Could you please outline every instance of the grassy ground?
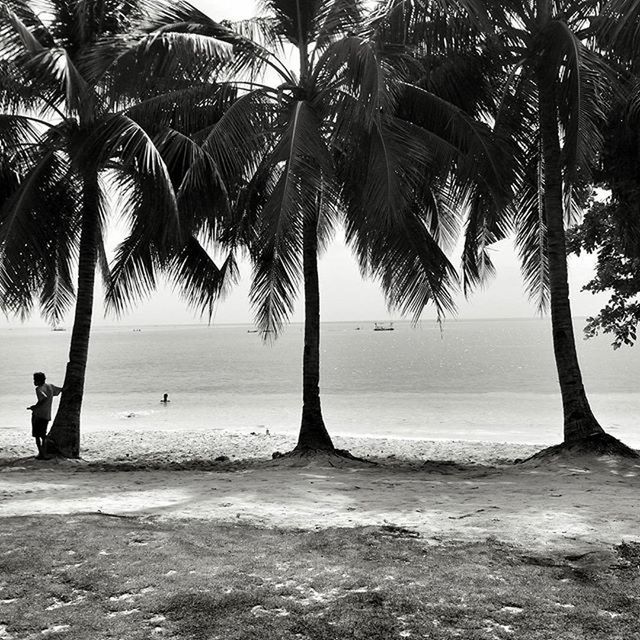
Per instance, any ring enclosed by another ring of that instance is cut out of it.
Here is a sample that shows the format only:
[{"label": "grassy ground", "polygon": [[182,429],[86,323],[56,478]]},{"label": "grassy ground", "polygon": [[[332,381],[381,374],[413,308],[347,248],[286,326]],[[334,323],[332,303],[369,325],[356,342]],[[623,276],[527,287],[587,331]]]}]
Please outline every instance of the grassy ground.
[{"label": "grassy ground", "polygon": [[504,638],[533,639],[640,639],[640,544],[605,548],[580,556],[542,555],[491,541],[433,546],[406,530],[391,527],[292,532],[241,526],[216,526],[200,521],[166,521],[99,515],[4,518],[0,528],[0,639],[42,638],[143,640],[151,638],[208,639],[315,640],[422,638],[437,640],[449,638],[480,639]]}]

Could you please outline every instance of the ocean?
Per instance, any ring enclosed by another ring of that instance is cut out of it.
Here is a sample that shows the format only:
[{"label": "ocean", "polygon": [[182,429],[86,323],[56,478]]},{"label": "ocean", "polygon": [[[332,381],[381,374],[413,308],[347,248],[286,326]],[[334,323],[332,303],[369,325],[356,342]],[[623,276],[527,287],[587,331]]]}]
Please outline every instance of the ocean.
[{"label": "ocean", "polygon": [[[549,319],[500,320],[447,320],[442,329],[434,322],[424,322],[416,327],[404,322],[394,323],[394,331],[374,332],[372,322],[323,324],[321,328],[321,395],[325,422],[331,434],[552,444],[562,439],[562,411],[552,353]],[[145,431],[231,429],[246,432],[298,433],[301,410],[302,325],[293,324],[272,344],[264,344],[248,325],[137,326],[95,326],[92,336],[82,417],[83,431],[131,430],[143,437]],[[582,320],[576,320],[579,352],[585,386],[595,414],[607,431],[631,445],[640,448],[640,354],[637,347],[612,350],[608,336],[582,341]],[[24,409],[35,401],[31,372],[42,369],[50,382],[62,385],[71,332],[26,328],[0,329],[0,429],[29,429],[29,413]],[[164,393],[169,393],[169,404],[160,403]]]}]

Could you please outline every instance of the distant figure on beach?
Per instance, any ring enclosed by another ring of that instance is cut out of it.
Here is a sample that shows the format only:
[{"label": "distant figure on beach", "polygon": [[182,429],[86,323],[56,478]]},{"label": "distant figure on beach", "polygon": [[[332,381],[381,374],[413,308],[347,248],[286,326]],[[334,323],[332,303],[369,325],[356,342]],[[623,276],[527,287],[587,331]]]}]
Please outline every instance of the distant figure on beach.
[{"label": "distant figure on beach", "polygon": [[52,384],[46,383],[46,377],[44,373],[40,372],[33,373],[33,380],[37,399],[37,403],[26,408],[32,412],[32,435],[35,439],[38,452],[37,459],[44,459],[46,455],[45,442],[48,424],[51,419],[51,413],[53,397],[59,395],[63,389]]},{"label": "distant figure on beach", "polygon": [[168,394],[166,393],[163,394],[163,398],[160,402],[164,404],[166,404],[170,402],[170,401],[168,398]]}]

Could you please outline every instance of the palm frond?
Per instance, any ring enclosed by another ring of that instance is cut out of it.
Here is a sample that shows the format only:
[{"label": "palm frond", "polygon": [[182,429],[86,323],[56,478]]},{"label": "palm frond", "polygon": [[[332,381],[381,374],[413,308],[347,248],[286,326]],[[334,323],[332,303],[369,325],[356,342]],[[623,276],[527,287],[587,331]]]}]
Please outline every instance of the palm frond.
[{"label": "palm frond", "polygon": [[188,137],[175,131],[167,130],[155,138],[155,143],[167,166],[173,182],[177,187],[177,200],[180,213],[181,228],[187,237],[197,232],[204,235],[209,242],[218,240],[218,227],[228,216],[229,200],[225,186],[214,160],[209,153]]},{"label": "palm frond", "polygon": [[473,173],[473,166],[482,167],[481,177],[486,189],[491,194],[498,208],[510,199],[509,186],[512,182],[514,168],[511,161],[513,155],[509,146],[509,139],[498,132],[492,132],[486,124],[476,121],[460,109],[436,95],[414,85],[403,83],[405,91],[399,104],[398,115],[428,131],[434,138],[438,138],[445,142],[449,149],[454,149],[457,158],[464,158],[465,162],[461,166],[461,175]]},{"label": "palm frond", "polygon": [[612,77],[612,73],[600,57],[587,49],[567,26],[564,21],[556,20],[549,25],[547,35],[546,64],[556,69],[558,102],[558,112],[564,135],[563,151],[565,168],[565,182],[570,185],[576,183],[580,173],[587,181],[592,164],[602,145],[602,123],[606,120],[605,112],[609,92],[606,79]]},{"label": "palm frond", "polygon": [[521,268],[524,280],[525,290],[528,294],[530,299],[535,303],[540,314],[548,311],[550,303],[549,270],[547,244],[546,219],[542,195],[543,191],[543,172],[539,159],[534,156],[531,159],[530,180],[521,185],[521,191],[518,199],[516,223],[516,246],[521,263]]},{"label": "palm frond", "polygon": [[137,302],[149,296],[156,286],[156,274],[158,267],[158,261],[153,246],[148,242],[146,229],[139,229],[141,216],[137,216],[129,235],[118,247],[107,279],[107,287],[105,293],[106,310],[114,312],[118,316],[122,315]]},{"label": "palm frond", "polygon": [[213,127],[201,146],[213,157],[227,187],[231,189],[233,185],[244,184],[246,176],[254,171],[270,147],[270,140],[273,135],[274,121],[279,109],[267,92],[259,89],[240,96],[227,110]]},{"label": "palm frond", "polygon": [[623,60],[633,60],[636,68],[640,57],[640,2],[636,0],[610,0],[605,3],[600,15],[599,24],[600,33],[607,47],[614,50]]},{"label": "palm frond", "polygon": [[193,307],[201,313],[206,315],[211,322],[216,302],[223,299],[233,285],[237,283],[239,273],[234,250],[230,251],[219,268],[215,262],[196,238],[192,236],[187,241],[171,263],[169,269],[169,275],[189,305]]},{"label": "palm frond", "polygon": [[[41,24],[27,4],[14,2],[12,7],[3,4],[1,15],[0,34],[2,38],[0,48],[0,55],[6,59],[14,59],[25,52],[31,55],[36,55],[44,51],[45,47],[32,32],[30,28],[34,22],[40,27]],[[18,9],[19,13],[14,10]]]},{"label": "palm frond", "polygon": [[322,3],[319,9],[316,20],[317,25],[316,47],[321,50],[331,43],[351,32],[359,31],[362,27],[366,8],[365,3],[361,0],[335,0]]},{"label": "palm frond", "polygon": [[276,73],[284,83],[295,84],[294,74],[287,68],[285,61],[288,55],[286,43],[283,39],[278,27],[278,22],[271,17],[260,16],[250,19],[223,23],[235,32],[240,37],[240,41],[234,44],[233,57],[224,70],[224,76],[230,80],[242,78],[255,82],[268,70]]},{"label": "palm frond", "polygon": [[104,241],[104,234],[97,234],[97,265],[102,284],[103,290],[106,291],[110,288],[110,269],[108,256]]},{"label": "palm frond", "polygon": [[357,98],[370,125],[382,113],[391,113],[396,98],[388,85],[385,70],[374,43],[357,36],[350,36],[341,39],[327,47],[314,68],[314,84],[325,88],[337,85]]},{"label": "palm frond", "polygon": [[14,192],[6,198],[0,211],[0,295],[3,310],[19,314],[24,318],[31,313],[35,297],[39,297],[42,314],[51,321],[59,321],[73,301],[74,291],[72,277],[78,228],[79,191],[77,183],[66,162],[55,150],[32,149],[32,170],[16,179]]},{"label": "palm frond", "polygon": [[318,29],[318,15],[323,4],[323,0],[260,0],[259,5],[265,13],[273,15],[278,25],[278,30],[287,41],[297,47],[304,43],[308,44],[316,40]]},{"label": "palm frond", "polygon": [[201,136],[202,131],[208,131],[222,116],[237,97],[238,91],[234,85],[213,83],[200,83],[195,86],[189,81],[180,82],[172,81],[168,91],[135,102],[129,107],[130,98],[126,99],[120,106],[126,108],[127,115],[151,132],[167,127],[188,135]]},{"label": "palm frond", "polygon": [[165,242],[172,242],[179,234],[178,210],[176,197],[168,170],[158,150],[149,136],[135,121],[124,115],[113,115],[96,125],[81,152],[85,162],[94,163],[99,167],[115,161],[125,176],[135,175],[136,189],[132,191],[127,180],[123,186],[125,194],[132,196],[135,206],[129,210],[134,213],[143,212],[153,212],[152,216],[144,216],[150,220],[146,227],[149,239],[153,239],[161,245]]},{"label": "palm frond", "polygon": [[264,160],[258,172],[276,173],[278,177],[270,193],[266,194],[257,227],[255,245],[252,249],[254,265],[254,275],[250,296],[256,315],[257,324],[264,334],[277,334],[292,310],[301,276],[302,228],[305,216],[316,216],[321,184],[323,175],[332,176],[331,159],[319,132],[319,123],[315,113],[308,103],[301,101],[292,103],[286,126],[272,152]]},{"label": "palm frond", "polygon": [[[37,53],[23,64],[26,71],[36,85],[56,87],[60,97],[64,98],[66,110],[70,113],[78,113],[86,107],[88,102],[91,98],[91,89],[77,69],[68,52],[61,48],[52,48]],[[48,96],[49,101],[54,102],[58,96],[51,92]],[[45,90],[44,95],[48,95]]]},{"label": "palm frond", "polygon": [[0,157],[21,164],[20,159],[22,155],[22,150],[27,146],[32,146],[36,144],[43,127],[43,122],[26,115],[4,113],[0,113]]},{"label": "palm frond", "polygon": [[37,101],[37,95],[17,66],[8,60],[0,60],[0,110],[7,113],[15,113],[24,112],[32,108]]},{"label": "palm frond", "polygon": [[468,29],[487,34],[492,34],[496,23],[497,14],[503,15],[502,3],[495,3],[490,5],[483,0],[380,0],[369,18],[371,32],[384,34],[387,39],[393,42],[403,42],[409,44],[423,44],[430,40],[437,45],[438,31],[433,32],[433,26],[437,23],[441,28],[445,21],[440,18],[463,17]]},{"label": "palm frond", "polygon": [[434,156],[429,137],[425,137],[416,126],[401,119],[380,118],[372,132],[362,128],[359,136],[353,136],[350,146],[344,146],[337,162],[339,179],[343,187],[342,197],[345,207],[344,222],[347,242],[355,252],[363,274],[374,278],[380,282],[390,304],[417,319],[427,304],[433,301],[440,315],[453,310],[451,291],[455,285],[455,273],[436,238],[451,247],[457,234],[456,207],[445,189],[447,170],[434,166]]},{"label": "palm frond", "polygon": [[348,244],[354,249],[364,275],[379,281],[390,306],[399,309],[401,313],[411,315],[416,322],[429,303],[434,303],[439,317],[454,311],[453,292],[456,287],[456,275],[455,270],[442,250],[429,231],[428,219],[434,215],[427,212],[425,203],[416,201],[410,204],[404,211],[402,223],[386,227],[377,226],[364,216],[359,208],[349,212],[346,217],[346,235]]}]

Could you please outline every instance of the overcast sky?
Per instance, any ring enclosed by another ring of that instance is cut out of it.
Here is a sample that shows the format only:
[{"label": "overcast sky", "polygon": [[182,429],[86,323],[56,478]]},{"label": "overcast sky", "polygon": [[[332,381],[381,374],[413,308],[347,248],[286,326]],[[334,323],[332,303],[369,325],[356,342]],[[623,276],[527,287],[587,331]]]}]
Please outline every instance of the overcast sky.
[{"label": "overcast sky", "polygon": [[[321,303],[322,321],[399,319],[387,311],[383,298],[376,283],[362,281],[354,260],[339,235],[320,261]],[[498,275],[484,290],[476,293],[467,301],[461,295],[458,300],[458,318],[524,318],[537,316],[535,305],[528,301],[523,291],[520,273],[512,243],[506,241],[497,244],[493,250],[493,256]],[[96,292],[95,324],[119,322],[129,325],[187,323],[200,322],[199,316],[191,310],[167,287],[163,287],[152,298],[118,320],[112,317],[104,318],[100,288]],[[580,292],[580,288],[588,281],[593,270],[593,259],[588,257],[570,259],[570,283],[573,313],[577,317],[593,314],[606,302],[606,297]],[[219,303],[215,315],[215,323],[247,323],[253,320],[248,300],[249,280],[249,268],[244,264],[241,269],[243,276],[241,283],[226,300]],[[216,19],[240,19],[254,15],[256,3],[252,0],[191,0],[194,4]],[[0,317],[0,326],[16,326],[21,323],[14,319],[8,322]],[[302,321],[302,308],[298,303],[293,321]],[[44,323],[35,316],[28,322],[28,326],[40,326]],[[433,310],[427,309],[423,315],[425,319],[434,318]],[[71,325],[71,313],[66,323]]]}]

